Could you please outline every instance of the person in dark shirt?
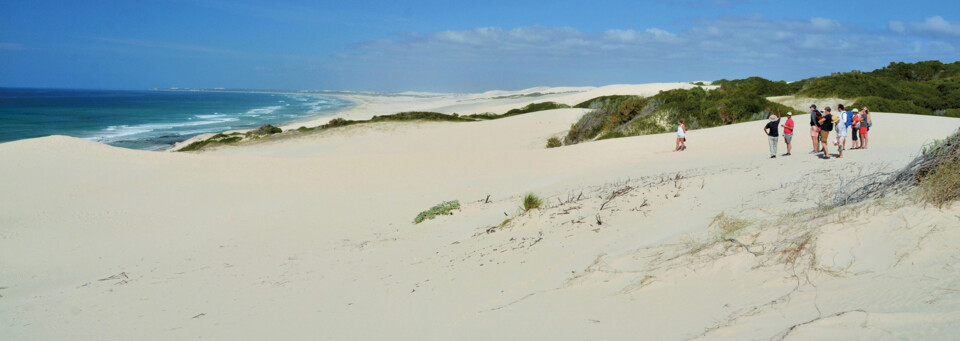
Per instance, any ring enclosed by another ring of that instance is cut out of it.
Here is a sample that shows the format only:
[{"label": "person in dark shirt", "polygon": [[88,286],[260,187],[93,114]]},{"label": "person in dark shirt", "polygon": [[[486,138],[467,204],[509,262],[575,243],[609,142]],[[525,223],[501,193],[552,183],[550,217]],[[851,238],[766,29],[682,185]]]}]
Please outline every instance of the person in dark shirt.
[{"label": "person in dark shirt", "polygon": [[823,116],[818,120],[820,131],[820,139],[822,147],[824,159],[829,159],[828,151],[828,147],[829,134],[833,129],[834,125],[833,118],[830,107],[826,107]]},{"label": "person in dark shirt", "polygon": [[780,116],[771,114],[769,117],[769,122],[764,126],[764,131],[768,137],[768,140],[770,148],[771,158],[775,158],[777,153],[777,149],[779,138],[779,130]]},{"label": "person in dark shirt", "polygon": [[820,138],[819,133],[819,121],[822,116],[820,112],[817,109],[816,105],[811,105],[810,108],[811,109],[810,116],[810,134],[813,146],[813,151],[812,149],[811,154],[815,154],[819,153],[819,142]]}]

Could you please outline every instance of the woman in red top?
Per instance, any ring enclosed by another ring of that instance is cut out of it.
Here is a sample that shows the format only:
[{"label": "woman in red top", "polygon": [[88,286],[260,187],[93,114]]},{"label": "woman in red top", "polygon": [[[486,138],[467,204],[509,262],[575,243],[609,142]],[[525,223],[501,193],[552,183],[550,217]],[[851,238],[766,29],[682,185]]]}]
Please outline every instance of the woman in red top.
[{"label": "woman in red top", "polygon": [[867,108],[863,107],[861,111],[860,135],[861,143],[861,149],[868,149],[868,135],[869,127],[872,122],[872,118]]},{"label": "woman in red top", "polygon": [[785,123],[781,125],[784,131],[784,138],[786,143],[787,149],[787,153],[783,156],[787,156],[791,155],[791,144],[793,135],[794,123],[792,119],[792,111],[787,113],[788,118]]}]

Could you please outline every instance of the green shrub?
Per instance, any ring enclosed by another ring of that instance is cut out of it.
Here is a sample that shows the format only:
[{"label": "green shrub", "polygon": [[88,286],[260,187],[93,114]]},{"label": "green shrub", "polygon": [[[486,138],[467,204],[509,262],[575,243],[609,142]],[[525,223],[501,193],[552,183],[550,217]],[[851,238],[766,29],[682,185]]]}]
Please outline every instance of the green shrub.
[{"label": "green shrub", "polygon": [[178,150],[178,152],[195,151],[201,150],[206,147],[210,145],[225,144],[232,144],[241,141],[243,138],[240,133],[232,133],[228,135],[227,134],[219,133],[207,139],[203,140],[196,141]]},{"label": "green shrub", "polygon": [[866,107],[872,112],[878,111],[881,112],[908,113],[926,115],[932,115],[933,111],[927,108],[920,107],[911,102],[902,100],[889,99],[873,96],[868,96],[866,97],[862,97],[856,101],[853,105],[854,108]]},{"label": "green shrub", "polygon": [[546,148],[552,148],[561,147],[562,143],[559,138],[555,137],[552,137],[547,140]]},{"label": "green shrub", "polygon": [[248,135],[260,135],[258,136],[277,134],[282,132],[282,129],[278,127],[271,125],[267,124],[262,126],[255,130],[248,132]]},{"label": "green shrub", "polygon": [[459,201],[455,200],[451,201],[443,202],[429,209],[418,214],[414,220],[414,224],[418,224],[427,219],[434,219],[438,215],[451,215],[453,210],[461,208]]},{"label": "green shrub", "polygon": [[751,83],[737,83],[737,81],[727,81],[720,89],[706,90],[702,88],[678,89],[663,91],[649,98],[642,98],[634,96],[608,96],[589,101],[590,105],[596,109],[586,114],[572,126],[564,142],[568,145],[590,140],[599,135],[603,139],[669,132],[676,128],[677,120],[684,119],[687,123],[687,129],[694,129],[711,127],[765,118],[778,110],[783,114],[793,109],[777,103],[771,102],[756,91],[774,91],[763,87],[783,86],[775,81],[772,85],[763,82],[759,78]]},{"label": "green shrub", "polygon": [[523,204],[524,211],[528,211],[532,209],[539,209],[542,205],[542,199],[533,193],[529,193],[524,197]]},{"label": "green shrub", "polygon": [[493,113],[487,112],[479,114],[465,115],[464,118],[478,120],[490,120],[504,118],[528,113],[547,110],[569,108],[568,105],[552,102],[541,102],[539,103],[532,103],[518,109],[512,109],[501,115],[498,115]]},{"label": "green shrub", "polygon": [[807,79],[803,81],[804,85],[799,94],[818,98],[835,96],[842,98],[857,98],[874,97],[866,100],[874,103],[874,106],[866,105],[871,109],[877,111],[903,112],[930,115],[940,111],[945,112],[950,109],[960,109],[960,62],[945,64],[938,61],[925,61],[916,63],[891,63],[886,67],[869,72],[854,71]]},{"label": "green shrub", "polygon": [[303,126],[300,127],[296,129],[298,130],[296,131],[301,132],[307,132],[312,131],[316,129],[316,127],[310,128]]}]

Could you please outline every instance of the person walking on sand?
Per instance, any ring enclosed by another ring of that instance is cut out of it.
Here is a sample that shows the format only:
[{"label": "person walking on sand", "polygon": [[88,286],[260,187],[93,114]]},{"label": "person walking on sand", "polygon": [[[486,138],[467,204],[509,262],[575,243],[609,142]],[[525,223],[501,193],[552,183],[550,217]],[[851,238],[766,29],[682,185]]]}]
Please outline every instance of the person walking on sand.
[{"label": "person walking on sand", "polygon": [[782,125],[784,132],[784,138],[787,148],[787,152],[782,156],[787,156],[791,155],[793,131],[794,127],[794,122],[792,118],[792,112],[788,112],[787,117],[786,123]]},{"label": "person walking on sand", "polygon": [[770,158],[776,158],[778,144],[779,138],[779,128],[780,116],[771,114],[769,117],[769,122],[765,125],[764,130],[768,137],[769,146],[771,155]]},{"label": "person walking on sand", "polygon": [[859,131],[861,116],[858,109],[854,108],[852,111],[851,127],[852,149],[859,149],[859,138],[860,134]]},{"label": "person walking on sand", "polygon": [[821,113],[817,109],[816,105],[811,105],[810,108],[811,109],[810,116],[810,134],[812,141],[813,145],[813,149],[810,154],[815,154],[819,153],[820,127],[820,121],[822,117]]},{"label": "person walking on sand", "polygon": [[860,136],[861,142],[861,149],[867,149],[869,140],[868,135],[870,128],[872,124],[872,116],[867,108],[863,107],[861,110]]},{"label": "person walking on sand", "polygon": [[833,116],[831,113],[831,107],[826,107],[823,116],[819,119],[820,129],[820,139],[822,147],[823,154],[822,159],[829,159],[828,150],[829,133],[833,130]]},{"label": "person walking on sand", "polygon": [[843,104],[838,104],[838,110],[837,115],[839,116],[834,118],[835,125],[834,130],[836,133],[836,140],[835,144],[838,149],[838,158],[842,158],[845,147],[846,142],[848,113],[844,109]]},{"label": "person walking on sand", "polygon": [[676,147],[674,152],[681,151],[685,150],[685,131],[686,131],[683,119],[679,119],[678,123],[677,134]]}]

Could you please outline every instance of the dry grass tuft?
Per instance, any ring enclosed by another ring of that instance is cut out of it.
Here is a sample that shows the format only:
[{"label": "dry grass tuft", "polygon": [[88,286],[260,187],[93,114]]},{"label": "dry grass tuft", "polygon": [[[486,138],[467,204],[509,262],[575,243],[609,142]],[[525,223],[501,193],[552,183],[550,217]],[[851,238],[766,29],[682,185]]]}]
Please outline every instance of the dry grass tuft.
[{"label": "dry grass tuft", "polygon": [[931,204],[941,208],[946,205],[955,200],[960,199],[960,155],[952,159],[935,167],[920,179],[919,192],[920,199],[925,203]]},{"label": "dry grass tuft", "polygon": [[729,216],[722,212],[715,217],[709,226],[717,225],[721,232],[721,236],[725,238],[729,237],[750,225],[750,221],[748,220]]}]

